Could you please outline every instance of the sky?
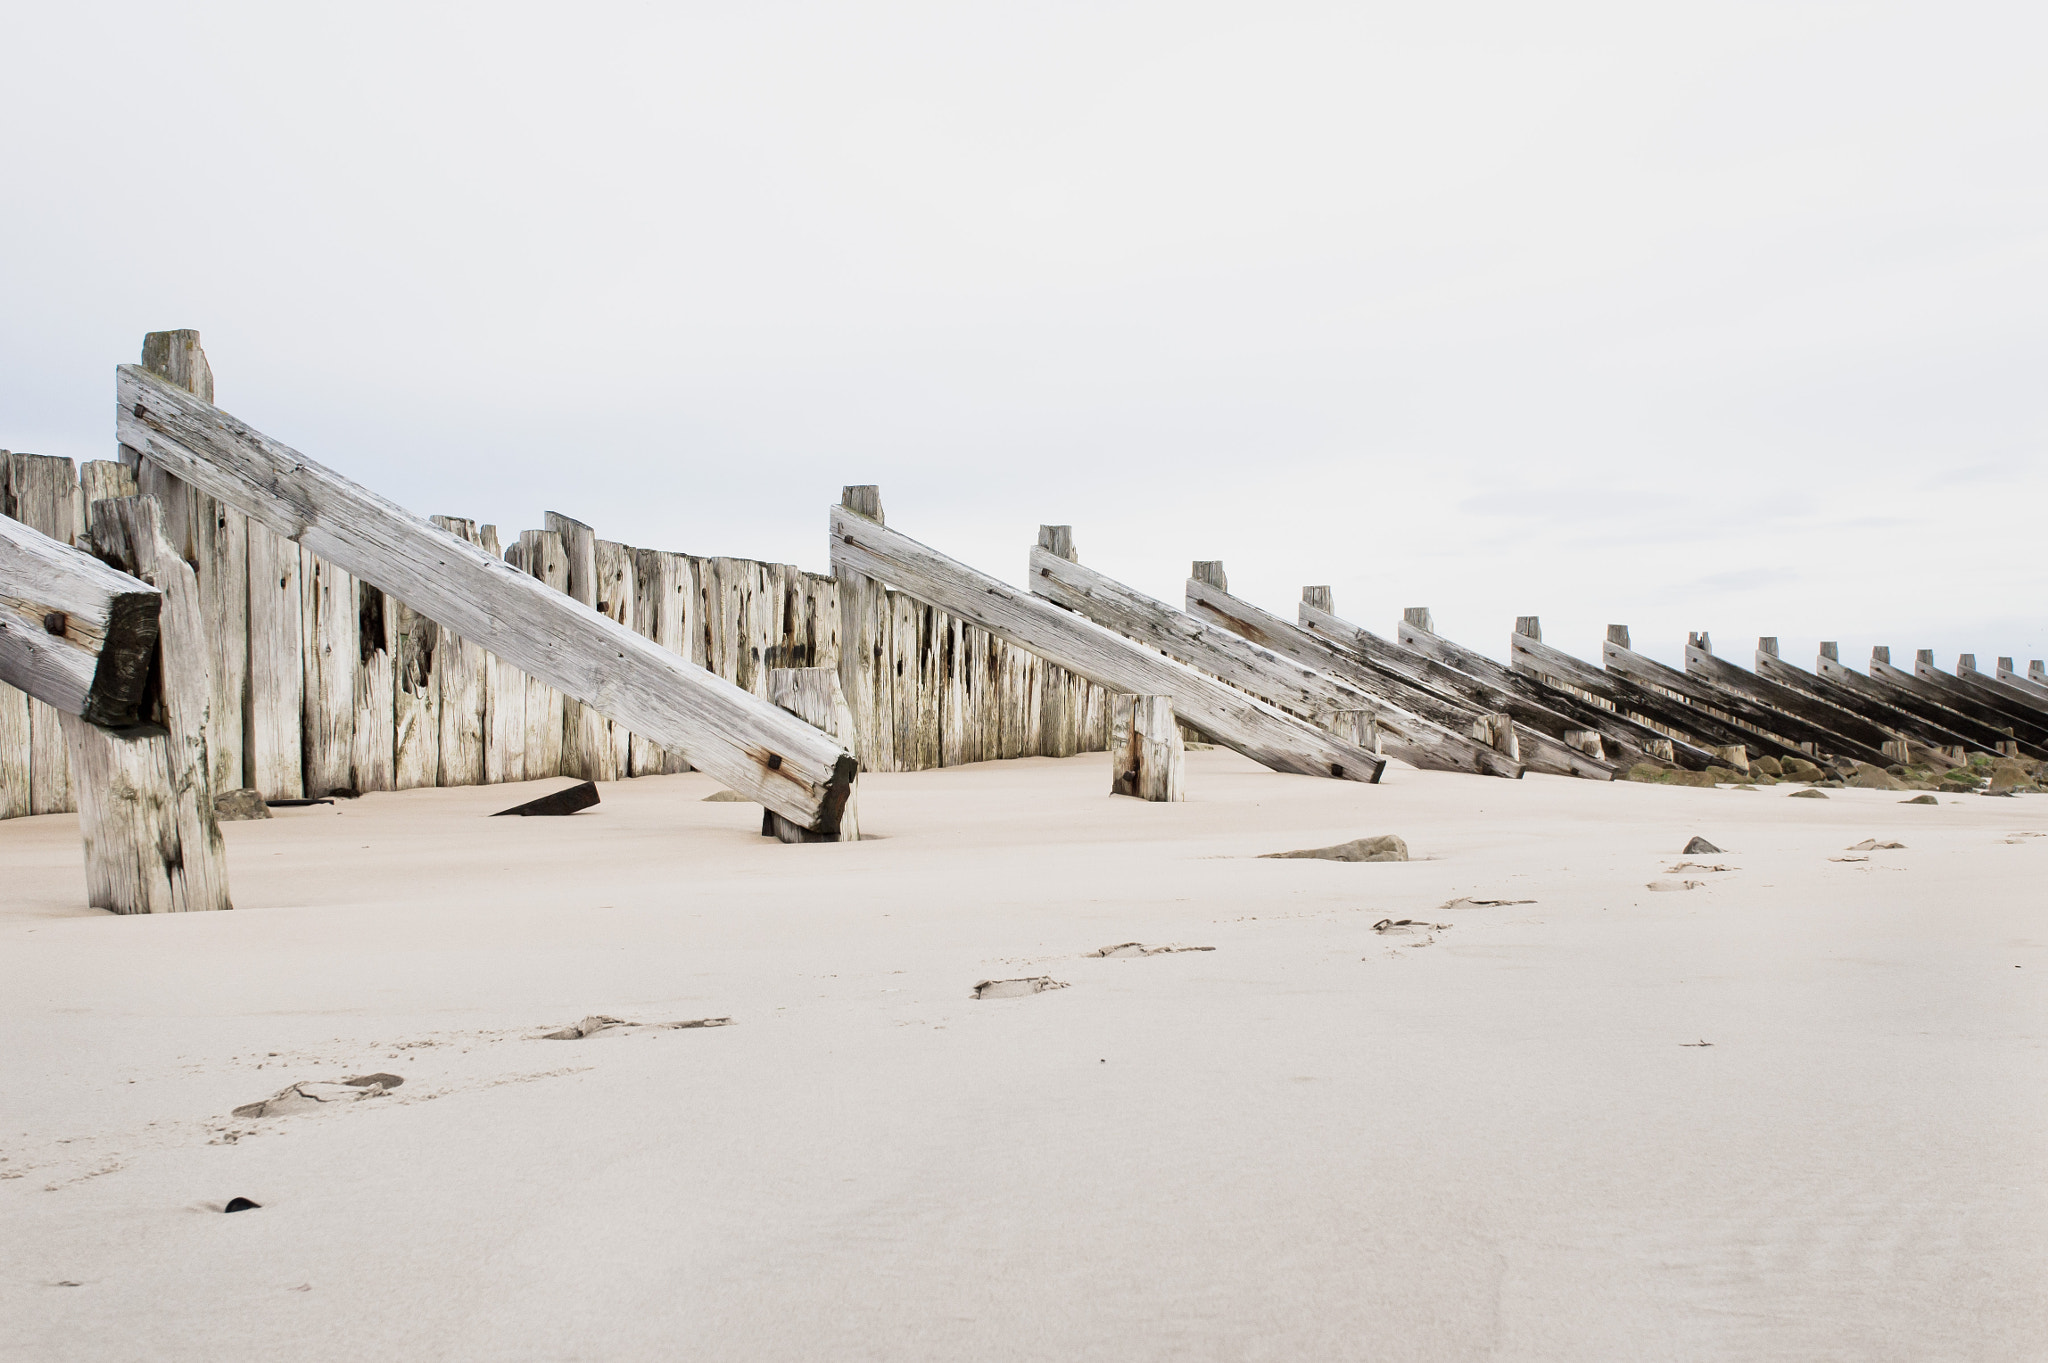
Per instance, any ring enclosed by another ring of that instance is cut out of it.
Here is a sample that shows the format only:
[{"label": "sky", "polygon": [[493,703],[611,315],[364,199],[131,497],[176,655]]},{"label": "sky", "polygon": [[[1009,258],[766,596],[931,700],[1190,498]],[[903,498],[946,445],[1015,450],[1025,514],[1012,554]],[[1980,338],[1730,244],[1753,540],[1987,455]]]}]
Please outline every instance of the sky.
[{"label": "sky", "polygon": [[1222,559],[1237,594],[1289,616],[1304,584],[1332,585],[1338,614],[1390,636],[1404,606],[1430,605],[1441,633],[1500,658],[1519,614],[1541,615],[1546,641],[1595,659],[1608,622],[1629,623],[1639,650],[1675,662],[1694,629],[1741,663],[1765,633],[1801,664],[1828,638],[1854,664],[1875,645],[2025,659],[2047,654],[2048,84],[2040,75],[2048,8],[2025,4],[1117,4],[228,5],[12,5],[0,20],[8,106],[0,147],[0,448],[110,459],[112,375],[152,329],[200,329],[228,411],[418,513],[466,515],[515,533],[560,510],[625,543],[825,566],[826,511],[845,483],[879,483],[891,526],[1015,583],[1041,523],[1071,523],[1082,562],[1176,604],[1191,559]]}]

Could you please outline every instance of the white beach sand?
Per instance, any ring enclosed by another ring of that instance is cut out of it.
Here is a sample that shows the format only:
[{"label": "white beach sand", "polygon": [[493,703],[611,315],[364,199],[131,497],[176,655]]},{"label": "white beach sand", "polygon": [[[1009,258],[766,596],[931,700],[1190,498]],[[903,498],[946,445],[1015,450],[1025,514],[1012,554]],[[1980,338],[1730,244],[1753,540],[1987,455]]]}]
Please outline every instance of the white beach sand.
[{"label": "white beach sand", "polygon": [[[75,818],[0,822],[0,1356],[9,1360],[1730,1359],[2036,1360],[2048,1356],[2048,836],[2048,800],[1953,797],[1919,808],[1895,793],[1693,790],[1530,777],[1518,783],[1392,768],[1379,788],[1276,775],[1219,750],[1190,754],[1186,805],[1109,799],[1102,755],[862,778],[862,844],[790,847],[759,838],[757,806],[702,802],[709,776],[649,778],[605,787],[601,807],[566,820],[479,817],[561,784],[382,794],[227,827],[236,912],[127,919],[86,911]],[[276,1119],[229,1116],[288,1085],[382,1071],[406,1081],[388,1096]],[[1253,858],[1383,832],[1403,835],[1417,861],[1358,865]],[[654,1022],[730,1015],[727,1028],[535,1039],[593,1013]],[[978,980],[1046,974],[1067,989],[973,1002]],[[1215,950],[1107,959],[1084,954],[1126,940]],[[1420,938],[1376,935],[1380,918],[1452,923]],[[1440,910],[1456,895],[1537,902]],[[1647,882],[1691,877],[1700,889],[1654,894]],[[1726,854],[1680,857],[1696,833]],[[1904,850],[1847,853],[1873,836]],[[1670,873],[1684,859],[1736,869]]]}]

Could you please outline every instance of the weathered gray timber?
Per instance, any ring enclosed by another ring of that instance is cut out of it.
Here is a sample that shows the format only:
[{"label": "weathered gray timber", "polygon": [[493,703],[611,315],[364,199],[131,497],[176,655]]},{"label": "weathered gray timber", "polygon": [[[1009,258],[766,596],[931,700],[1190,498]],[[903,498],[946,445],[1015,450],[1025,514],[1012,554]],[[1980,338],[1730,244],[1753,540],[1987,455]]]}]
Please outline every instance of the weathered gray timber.
[{"label": "weathered gray timber", "polygon": [[1904,759],[1904,735],[1797,688],[1771,681],[1712,654],[1709,635],[1699,632],[1691,636],[1685,651],[1686,673],[1719,689],[1768,708],[1773,713],[1790,715],[1860,745],[1877,757],[1860,756],[1881,765]]},{"label": "weathered gray timber", "polygon": [[[889,659],[885,656],[881,626],[885,584],[866,574],[838,570],[841,614],[839,669],[844,692],[854,724],[853,748],[867,770],[894,770],[894,726],[882,718],[893,713]],[[877,485],[848,485],[842,491],[842,507],[851,514],[882,526],[886,521]]]},{"label": "weathered gray timber", "polygon": [[[770,701],[820,731],[835,743],[847,744],[853,731],[853,720],[835,669],[825,667],[769,668],[767,683]],[[856,798],[849,797],[834,833],[820,833],[803,828],[771,810],[764,810],[763,834],[787,843],[834,841],[855,842],[860,838]]]},{"label": "weathered gray timber", "polygon": [[1869,669],[1871,676],[1920,693],[1977,718],[1984,723],[2008,731],[2008,741],[2016,740],[2038,745],[2048,743],[2048,731],[2033,722],[2034,717],[2020,707],[2003,703],[1999,697],[1987,695],[1964,680],[1941,673],[1933,665],[1930,651],[1923,651],[1911,672],[1891,665],[1888,647],[1881,659],[1875,647]]},{"label": "weathered gray timber", "polygon": [[[8,457],[12,517],[61,544],[75,545],[80,537],[78,488],[72,460],[60,457],[15,453]],[[30,696],[28,703],[30,739],[28,752],[30,808],[36,814],[73,812],[76,806],[61,710]]]},{"label": "weathered gray timber", "polygon": [[354,691],[356,708],[351,757],[351,787],[359,792],[395,790],[395,684],[398,647],[396,606],[375,585],[356,581],[358,622],[356,679]]},{"label": "weathered gray timber", "polygon": [[[1997,659],[1996,679],[2016,689],[2038,703],[2048,703],[2048,677],[2041,676],[2038,671],[2034,675],[2023,674],[2016,670],[2013,657],[2002,656]],[[2041,660],[2035,660],[2033,666],[2038,670],[2041,666]]]},{"label": "weathered gray timber", "polygon": [[476,639],[543,679],[668,746],[680,747],[694,764],[808,829],[834,833],[858,769],[852,757],[796,718],[711,676],[592,610],[578,610],[530,576],[421,520],[136,366],[118,369],[120,438],[210,495],[240,506],[252,519],[381,587],[464,637]]},{"label": "weathered gray timber", "polygon": [[[527,679],[510,660],[486,653],[486,675],[484,757],[486,783],[518,782],[526,779],[525,754]],[[479,529],[485,553],[506,559],[518,569],[519,545],[501,546],[494,526],[486,525]]]},{"label": "weathered gray timber", "polygon": [[[1522,723],[1578,747],[1572,733],[1592,732],[1602,750],[1579,749],[1624,771],[1652,758],[1672,761],[1694,771],[1713,765],[1714,754],[1706,748],[1673,739],[1614,710],[1605,709],[1443,637],[1427,626],[1405,619],[1399,629],[1399,644],[1470,678],[1483,689],[1471,692],[1474,703],[1484,700]],[[1333,615],[1326,588],[1304,588],[1303,603]],[[1540,630],[1535,616],[1518,619]],[[1319,601],[1311,592],[1323,593]]]},{"label": "weathered gray timber", "polygon": [[1510,639],[1512,664],[1517,670],[1572,686],[1616,705],[1619,711],[1678,733],[1695,746],[1706,748],[1742,744],[1752,760],[1760,756],[1811,758],[1806,750],[1767,734],[1758,734],[1685,702],[1637,684],[1620,675],[1603,671],[1528,634],[1517,633]]},{"label": "weathered gray timber", "polygon": [[[528,776],[553,775],[563,771],[562,749],[566,719],[565,698],[559,690],[528,674],[526,755]],[[552,591],[566,593],[568,562],[560,533],[549,531],[524,531],[521,535],[521,567]]]},{"label": "weathered gray timber", "polygon": [[1185,800],[1185,750],[1169,696],[1112,693],[1111,697],[1109,754],[1111,770],[1111,794],[1131,797],[1151,802],[1180,802]]},{"label": "weathered gray timber", "polygon": [[[1922,744],[1937,747],[1954,746],[1992,750],[1991,745],[2004,735],[1992,736],[1965,717],[1946,712],[1963,727],[1953,729],[1946,723],[1889,701],[1872,685],[1867,693],[1838,676],[1807,671],[1760,647],[1755,656],[1757,675],[1778,684],[1791,687],[1848,710]],[[1867,679],[1848,673],[1867,686]]]},{"label": "weathered gray timber", "polygon": [[303,798],[303,696],[304,616],[301,581],[302,559],[300,544],[254,524],[248,541],[250,666],[251,688],[248,710],[246,758],[249,783],[265,800]]},{"label": "weathered gray timber", "polygon": [[834,568],[890,582],[921,601],[968,620],[1005,640],[1113,690],[1174,696],[1176,712],[1214,739],[1275,770],[1371,782],[1379,779],[1385,761],[1292,718],[1277,709],[1046,601],[984,575],[859,514],[833,507],[831,515],[831,551]]},{"label": "weathered gray timber", "polygon": [[359,663],[359,606],[354,578],[336,566],[309,555],[303,557],[301,577],[305,658],[302,712],[303,780],[309,795],[320,796],[337,789],[353,789],[353,745],[356,705],[354,690]]},{"label": "weathered gray timber", "polygon": [[154,587],[161,594],[155,708],[163,722],[113,731],[66,714],[63,721],[74,767],[90,905],[122,914],[230,909],[224,844],[216,819],[207,745],[210,701],[209,652],[197,575],[162,535],[160,509],[152,497],[97,500],[91,537],[96,553]]},{"label": "weathered gray timber", "polygon": [[[1978,669],[1974,654],[1961,654],[1954,670],[1954,676],[1992,694],[1997,695],[2043,721],[2048,721],[2048,694],[2041,693],[2023,682],[2008,681],[1995,673],[1987,673]],[[2004,660],[2008,671],[2010,659]]]},{"label": "weathered gray timber", "polygon": [[[444,627],[435,648],[435,668],[439,681],[439,762],[436,784],[444,787],[483,784],[485,773],[485,741],[487,710],[488,662],[484,645]],[[481,550],[481,536],[473,519],[435,515],[430,522],[449,535]]]},{"label": "weathered gray timber", "polygon": [[[610,722],[597,710],[565,694],[561,766],[562,773],[590,780],[616,779],[616,771],[606,771],[611,751]],[[598,595],[597,538],[592,527],[560,513],[547,512],[544,519],[547,529],[560,535],[566,567],[566,594],[573,600],[596,611]]]},{"label": "weathered gray timber", "polygon": [[[1874,647],[1869,675],[1860,674],[1840,662],[1832,644],[1823,644],[1815,670],[1823,681],[1843,687],[1862,697],[1920,717],[1922,721],[1964,737],[1963,748],[1994,752],[2015,739],[2010,726],[1994,712],[1971,713],[1967,699],[1952,706],[1940,691],[1907,673],[1888,667],[1888,648]],[[1936,746],[1955,746],[1954,740]]]},{"label": "weathered gray timber", "polygon": [[[1319,724],[1331,709],[1372,709],[1382,752],[1419,768],[1473,772],[1517,780],[1526,766],[1515,750],[1502,748],[1482,712],[1368,666],[1341,647],[1230,594],[1220,561],[1197,561],[1198,574],[1189,578],[1183,588],[1190,617],[1230,637],[1283,657],[1342,686],[1342,693],[1313,714]],[[1549,770],[1547,749],[1539,754],[1538,770]]]},{"label": "weathered gray timber", "polygon": [[1816,750],[1883,766],[1892,760],[1881,747],[1856,740],[1665,665],[1636,652],[1610,637],[1603,648],[1603,660],[1609,672],[1646,687],[1655,687],[1672,693],[1699,707],[1708,707],[1725,713],[1738,725],[1790,743],[1812,744]]},{"label": "weathered gray timber", "polygon": [[157,643],[162,598],[157,589],[15,519],[0,516],[0,679],[59,711],[107,728],[138,724]]},{"label": "weathered gray timber", "polygon": [[[1387,639],[1333,613],[1329,595],[1304,593],[1294,626],[1236,598],[1228,598],[1227,614],[1261,629],[1261,636],[1285,641],[1298,634],[1301,649],[1318,647],[1339,654],[1353,670],[1345,674],[1426,718],[1516,758],[1531,771],[1609,781],[1617,774],[1616,764],[1590,744],[1566,738],[1581,726],[1561,723],[1419,651]],[[1538,725],[1522,724],[1513,711],[1519,709],[1540,721]]]},{"label": "weathered gray timber", "polygon": [[[1033,593],[1179,661],[1226,682],[1327,731],[1326,717],[1341,712],[1383,710],[1383,701],[1341,679],[1183,611],[1179,611],[1042,546],[1031,551],[1028,570]],[[1453,769],[1481,769],[1473,752]],[[1391,717],[1384,728],[1391,739],[1401,717]],[[1397,747],[1392,754],[1409,761],[1409,754]],[[1425,754],[1443,762],[1438,753]]]}]

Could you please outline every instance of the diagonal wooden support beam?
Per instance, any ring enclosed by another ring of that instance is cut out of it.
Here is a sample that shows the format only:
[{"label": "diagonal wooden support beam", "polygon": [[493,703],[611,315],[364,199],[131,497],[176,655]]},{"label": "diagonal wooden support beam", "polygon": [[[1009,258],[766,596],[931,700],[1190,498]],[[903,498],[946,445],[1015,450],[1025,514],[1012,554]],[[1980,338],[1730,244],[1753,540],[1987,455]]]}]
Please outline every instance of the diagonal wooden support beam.
[{"label": "diagonal wooden support beam", "polygon": [[1302,660],[1173,608],[1066,558],[1040,547],[1032,552],[1030,566],[1032,592],[1180,661],[1225,681],[1303,719],[1328,728],[1334,715],[1364,710],[1374,715],[1383,751],[1419,767],[1489,773],[1508,764],[1489,747],[1429,724],[1317,665],[1335,659]]},{"label": "diagonal wooden support beam", "polygon": [[409,604],[421,614],[667,748],[672,747],[740,793],[804,828],[832,834],[852,793],[858,767],[853,756],[812,726],[568,598],[478,547],[425,521],[138,366],[117,369],[119,439],[185,481],[243,510],[259,523]]},{"label": "diagonal wooden support beam", "polygon": [[1713,655],[1704,634],[1688,644],[1685,656],[1687,673],[1719,689],[1834,733],[1876,752],[1878,757],[1860,759],[1884,765],[1905,758],[1904,736],[1897,731],[1875,723],[1850,710],[1834,705],[1795,688],[1776,683]]},{"label": "diagonal wooden support beam", "polygon": [[0,516],[0,680],[61,712],[110,729],[136,725],[158,639],[162,594],[154,587],[8,516]]},{"label": "diagonal wooden support beam", "polygon": [[1738,724],[1796,743],[1812,743],[1817,750],[1883,766],[1893,760],[1878,747],[1852,739],[1650,659],[1611,637],[1603,647],[1603,661],[1608,671],[1646,687],[1653,687],[1673,693],[1697,707],[1707,707],[1725,712]]},{"label": "diagonal wooden support beam", "polygon": [[2000,660],[2003,665],[2000,673],[1987,673],[1976,668],[1974,654],[1960,655],[1955,671],[1956,677],[2033,714],[2048,722],[2048,692],[2016,680],[2009,680],[2002,674],[2010,671],[2010,659]]},{"label": "diagonal wooden support beam", "polygon": [[1498,714],[1426,685],[1382,651],[1368,657],[1337,633],[1314,628],[1309,616],[1299,626],[1227,592],[1219,571],[1189,578],[1185,590],[1190,613],[1308,665],[1322,667],[1381,700],[1398,717],[1396,723],[1381,722],[1382,744],[1416,766],[1448,770],[1466,770],[1515,779],[1525,770],[1611,779],[1613,769],[1581,753],[1564,753],[1542,736],[1502,720],[1513,740],[1514,753],[1505,752],[1474,734],[1475,725],[1488,734],[1494,732],[1491,716]]},{"label": "diagonal wooden support beam", "polygon": [[1872,675],[1919,692],[1981,719],[1987,724],[2010,731],[2011,738],[2037,745],[2048,744],[2048,724],[2028,708],[2006,702],[2003,698],[1972,684],[1969,680],[1942,673],[1933,666],[1931,650],[1920,650],[1911,671],[1894,666],[1887,655],[1882,661],[1874,656],[1869,668]]},{"label": "diagonal wooden support beam", "polygon": [[1859,689],[1838,674],[1810,672],[1760,648],[1755,657],[1757,676],[1781,685],[1797,689],[1901,734],[1911,740],[1931,747],[1963,747],[1995,751],[1995,742],[2010,737],[2004,734],[1992,735],[1962,716],[1943,711],[1944,719],[1933,718],[1889,700],[1866,679],[1841,669],[1869,689]]},{"label": "diagonal wooden support beam", "polygon": [[977,571],[856,512],[837,506],[831,509],[830,548],[833,570],[888,582],[915,599],[954,615],[1107,688],[1136,694],[1172,696],[1175,714],[1213,739],[1276,771],[1370,782],[1378,781],[1385,760],[1291,717],[1269,705],[1062,608]]},{"label": "diagonal wooden support beam", "polygon": [[1958,721],[1976,725],[1991,738],[1992,749],[2017,740],[2014,723],[2001,712],[1915,676],[1914,672],[1891,665],[1889,646],[1874,646],[1865,678],[1833,659],[1822,657],[1818,663],[1822,675],[1867,690],[1872,689],[1899,706],[1935,717],[1965,733]]},{"label": "diagonal wooden support beam", "polygon": [[[1605,709],[1528,674],[1518,672],[1404,618],[1399,630],[1399,644],[1467,676],[1487,690],[1474,695],[1499,695],[1502,700],[1492,708],[1507,710],[1523,722],[1563,737],[1553,726],[1567,725],[1597,733],[1612,760],[1624,770],[1669,746],[1677,763],[1693,770],[1704,770],[1718,760],[1711,750],[1669,736],[1612,710]],[[1526,719],[1508,707],[1509,696],[1534,708],[1534,718]],[[1517,617],[1520,624],[1540,630],[1536,616]],[[1310,591],[1327,592],[1328,588],[1304,588],[1304,606],[1310,606]]]}]

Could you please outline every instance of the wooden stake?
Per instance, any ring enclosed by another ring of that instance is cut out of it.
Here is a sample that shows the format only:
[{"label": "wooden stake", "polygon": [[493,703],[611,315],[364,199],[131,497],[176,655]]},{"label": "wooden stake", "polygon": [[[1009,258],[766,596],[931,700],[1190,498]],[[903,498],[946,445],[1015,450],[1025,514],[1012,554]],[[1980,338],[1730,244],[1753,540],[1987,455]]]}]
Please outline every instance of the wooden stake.
[{"label": "wooden stake", "polygon": [[1184,747],[1174,715],[1171,696],[1112,693],[1110,755],[1112,780],[1110,794],[1129,796],[1152,802],[1177,802],[1185,800]]},{"label": "wooden stake", "polygon": [[[826,667],[772,668],[767,675],[770,701],[825,733],[830,739],[843,745],[849,741],[854,722],[835,669]],[[815,833],[770,810],[764,809],[763,834],[787,843],[822,842],[852,842],[860,840],[856,800],[849,798],[836,833]]]},{"label": "wooden stake", "polygon": [[[883,583],[872,577],[835,565],[841,610],[839,675],[854,724],[853,749],[864,770],[895,770],[893,723],[884,719],[894,711],[890,703],[887,602]],[[849,485],[843,489],[841,507],[848,513],[882,527],[886,521],[877,485]]]}]

